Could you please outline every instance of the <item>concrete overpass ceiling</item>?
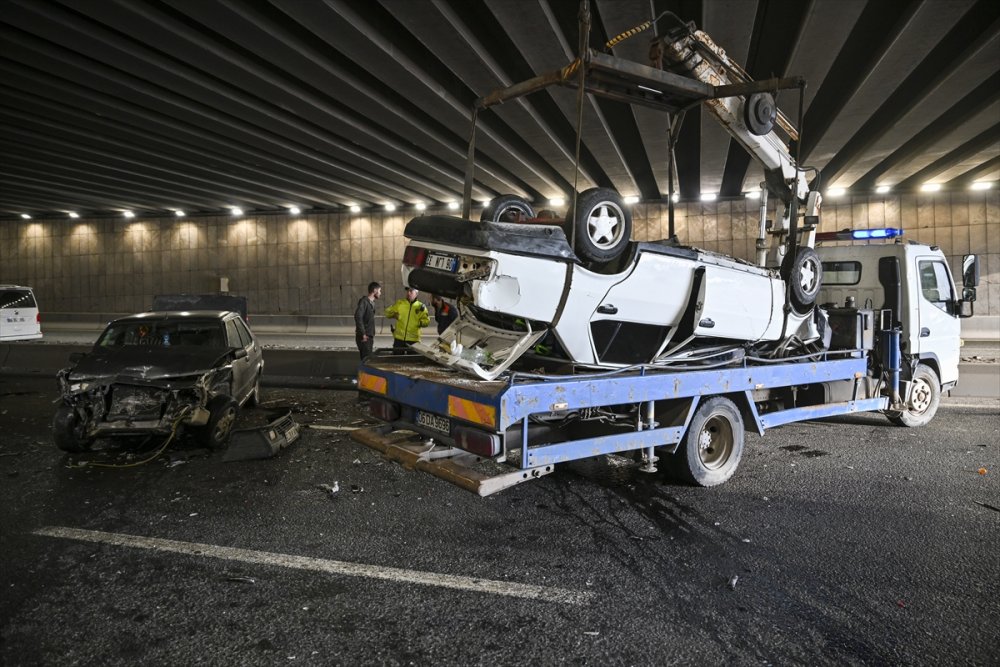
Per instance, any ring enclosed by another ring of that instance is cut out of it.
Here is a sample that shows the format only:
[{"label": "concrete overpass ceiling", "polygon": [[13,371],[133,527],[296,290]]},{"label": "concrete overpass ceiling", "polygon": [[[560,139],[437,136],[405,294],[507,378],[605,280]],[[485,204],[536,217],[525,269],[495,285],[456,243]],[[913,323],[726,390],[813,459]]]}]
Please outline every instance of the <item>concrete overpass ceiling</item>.
[{"label": "concrete overpass ceiling", "polygon": [[[273,212],[289,207],[328,209],[442,204],[461,199],[472,103],[493,90],[562,67],[576,54],[578,4],[572,0],[226,0],[142,2],[130,0],[0,0],[0,217],[115,214],[126,209],[157,215],[179,208],[191,213],[220,213],[230,206]],[[869,193],[879,183],[917,189],[926,179],[961,188],[976,180],[997,180],[1000,145],[1000,4],[987,0],[591,0],[591,46],[601,48],[606,40],[667,10],[693,21],[756,77],[800,75],[806,78],[803,162],[822,171],[821,183]],[[572,190],[577,119],[574,89],[550,89],[481,113],[476,146],[475,200],[515,192],[540,204]],[[601,99],[586,100],[578,187],[606,186],[649,200],[664,199],[668,190],[666,115]],[[680,191],[688,200],[710,191],[733,197],[758,185],[761,171],[707,114],[689,111],[677,150]],[[614,55],[646,63],[652,30],[616,45]],[[778,104],[791,119],[798,115],[797,92],[783,92]]]}]

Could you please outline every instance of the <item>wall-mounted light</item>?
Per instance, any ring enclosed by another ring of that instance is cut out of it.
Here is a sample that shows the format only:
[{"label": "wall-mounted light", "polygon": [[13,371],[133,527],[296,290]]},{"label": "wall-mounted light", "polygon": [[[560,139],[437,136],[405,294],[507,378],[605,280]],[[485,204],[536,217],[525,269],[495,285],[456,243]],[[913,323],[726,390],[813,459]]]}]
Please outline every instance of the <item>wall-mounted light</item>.
[{"label": "wall-mounted light", "polygon": [[298,206],[290,206],[289,209],[289,213],[293,215],[298,215],[302,212],[301,211]]},{"label": "wall-mounted light", "polygon": [[186,213],[182,210],[178,209],[176,210],[175,211],[175,216],[178,217],[184,217]]},{"label": "wall-mounted light", "polygon": [[417,202],[415,205],[416,210],[419,211],[424,211],[426,208],[426,204],[423,202]]},{"label": "wall-mounted light", "polygon": [[717,193],[702,193],[700,196],[701,201],[707,202],[716,201],[717,199]]},{"label": "wall-mounted light", "polygon": [[623,198],[623,202],[627,205],[631,205],[635,204],[639,202],[639,197],[634,195],[630,195],[632,196],[627,196]]},{"label": "wall-mounted light", "polygon": [[936,192],[941,190],[942,186],[940,183],[926,183],[921,186],[920,190],[924,192]]},{"label": "wall-mounted light", "polygon": [[447,208],[450,210],[456,210],[460,207],[459,206],[458,202],[452,201],[447,203]]},{"label": "wall-mounted light", "polygon": [[69,218],[73,219],[77,219],[79,218],[79,214],[75,212],[71,211],[68,214]]},{"label": "wall-mounted light", "polygon": [[31,219],[31,217],[30,215],[26,213],[22,213],[20,217],[26,220]]},{"label": "wall-mounted light", "polygon": [[230,207],[231,215],[236,216],[242,216],[243,214],[243,210],[239,207],[237,207],[233,206],[235,207]]},{"label": "wall-mounted light", "polygon": [[353,213],[359,213],[361,210],[360,206],[356,204],[351,204],[349,208],[349,210]]},{"label": "wall-mounted light", "polygon": [[761,198],[761,190],[751,190],[745,192],[744,195],[747,199],[751,199],[756,200]]},{"label": "wall-mounted light", "polygon": [[881,185],[877,187],[875,191],[879,194],[883,194],[887,193],[891,190],[891,186],[887,185]]},{"label": "wall-mounted light", "polygon": [[128,210],[123,212],[123,216],[128,219],[131,219],[135,217],[135,213],[129,210]]},{"label": "wall-mounted light", "polygon": [[994,186],[992,182],[984,181],[979,181],[971,184],[970,189],[980,191],[990,189]]},{"label": "wall-mounted light", "polygon": [[565,205],[565,199],[561,197],[554,197],[550,198],[548,202],[550,206],[557,207],[561,207]]},{"label": "wall-mounted light", "polygon": [[395,204],[391,203],[387,203],[384,205],[384,209],[388,212],[392,212],[396,210],[396,208]]},{"label": "wall-mounted light", "polygon": [[845,195],[847,191],[845,188],[829,188],[826,193],[828,197],[841,197]]}]

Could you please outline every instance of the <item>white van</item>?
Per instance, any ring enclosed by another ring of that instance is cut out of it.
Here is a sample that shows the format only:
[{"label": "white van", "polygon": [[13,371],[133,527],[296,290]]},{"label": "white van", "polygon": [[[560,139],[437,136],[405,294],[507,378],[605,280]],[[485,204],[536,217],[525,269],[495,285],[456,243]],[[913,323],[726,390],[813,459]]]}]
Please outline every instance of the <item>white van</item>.
[{"label": "white van", "polygon": [[0,285],[0,342],[39,339],[43,337],[40,324],[40,314],[31,287],[8,285]]}]

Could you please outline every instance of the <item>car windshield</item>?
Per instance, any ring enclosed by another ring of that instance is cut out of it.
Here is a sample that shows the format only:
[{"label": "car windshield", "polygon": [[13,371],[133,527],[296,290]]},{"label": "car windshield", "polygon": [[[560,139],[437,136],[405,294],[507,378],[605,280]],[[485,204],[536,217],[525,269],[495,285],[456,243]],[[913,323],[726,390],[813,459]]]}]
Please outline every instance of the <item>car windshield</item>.
[{"label": "car windshield", "polygon": [[224,331],[221,322],[206,320],[188,320],[149,320],[114,322],[106,329],[97,342],[97,347],[148,346],[166,347],[181,346],[214,347],[221,348],[226,347]]}]

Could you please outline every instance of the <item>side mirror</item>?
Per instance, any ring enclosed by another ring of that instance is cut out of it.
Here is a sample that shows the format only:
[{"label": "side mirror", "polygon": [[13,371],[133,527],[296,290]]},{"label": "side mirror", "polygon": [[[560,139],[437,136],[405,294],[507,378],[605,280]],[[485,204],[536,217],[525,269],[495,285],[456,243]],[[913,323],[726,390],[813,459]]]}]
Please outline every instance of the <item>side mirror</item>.
[{"label": "side mirror", "polygon": [[74,352],[69,355],[69,362],[74,365],[78,364],[86,355],[85,353],[81,352]]},{"label": "side mirror", "polygon": [[980,281],[980,267],[978,255],[970,254],[963,257],[962,271],[963,281],[963,286],[967,288],[974,288],[978,286]]},{"label": "side mirror", "polygon": [[233,348],[233,359],[240,359],[244,358],[248,356],[248,351],[244,348]]},{"label": "side mirror", "polygon": [[964,299],[958,302],[958,318],[968,318],[973,316],[974,312],[973,301]]}]

